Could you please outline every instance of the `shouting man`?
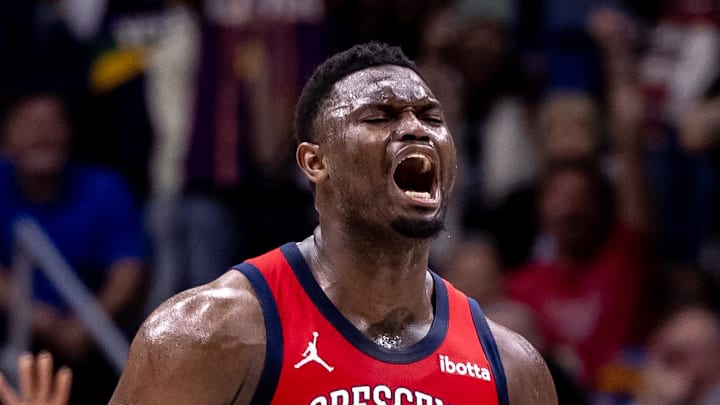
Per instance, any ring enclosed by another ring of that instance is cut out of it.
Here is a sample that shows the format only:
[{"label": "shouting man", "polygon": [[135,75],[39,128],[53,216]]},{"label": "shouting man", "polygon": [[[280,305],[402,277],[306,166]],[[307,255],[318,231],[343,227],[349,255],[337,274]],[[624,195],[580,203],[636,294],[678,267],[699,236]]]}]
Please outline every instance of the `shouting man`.
[{"label": "shouting man", "polygon": [[304,88],[296,109],[297,163],[314,188],[319,224],[313,235],[298,243],[291,243],[239,265],[215,281],[175,296],[154,312],[144,324],[133,342],[127,366],[110,404],[299,404],[317,405],[364,404],[556,404],[553,382],[541,357],[522,337],[485,319],[478,305],[428,269],[429,243],[441,230],[456,172],[455,146],[444,120],[443,109],[411,61],[398,49],[375,43],[354,47],[330,58],[317,69]]}]

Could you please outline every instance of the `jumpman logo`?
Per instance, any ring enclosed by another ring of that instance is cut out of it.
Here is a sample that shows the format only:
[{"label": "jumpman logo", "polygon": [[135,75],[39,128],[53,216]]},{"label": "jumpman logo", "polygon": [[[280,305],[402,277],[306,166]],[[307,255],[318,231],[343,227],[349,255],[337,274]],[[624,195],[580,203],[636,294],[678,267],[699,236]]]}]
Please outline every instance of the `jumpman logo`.
[{"label": "jumpman logo", "polygon": [[297,369],[303,366],[312,361],[316,362],[325,368],[328,372],[332,372],[334,369],[334,367],[329,366],[323,359],[318,356],[317,344],[317,340],[319,335],[315,330],[313,333],[313,340],[310,342],[308,342],[308,347],[302,355],[304,358],[293,366]]}]

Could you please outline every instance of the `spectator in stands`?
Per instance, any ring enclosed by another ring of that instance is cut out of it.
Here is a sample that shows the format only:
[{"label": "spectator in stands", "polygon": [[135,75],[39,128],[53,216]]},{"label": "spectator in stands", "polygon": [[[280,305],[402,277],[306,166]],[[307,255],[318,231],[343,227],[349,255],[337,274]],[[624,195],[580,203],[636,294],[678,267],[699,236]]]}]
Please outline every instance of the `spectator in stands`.
[{"label": "spectator in stands", "polygon": [[660,250],[663,257],[672,260],[696,260],[702,245],[709,237],[709,217],[713,214],[720,178],[717,168],[717,158],[697,151],[692,134],[683,134],[683,118],[711,92],[720,75],[720,3],[714,0],[683,1],[679,0],[666,0],[656,2],[644,2],[646,7],[653,7],[657,18],[646,32],[642,31],[643,25],[613,8],[599,8],[591,15],[589,27],[599,46],[608,69],[608,84],[613,85],[637,83],[645,100],[646,110],[642,141],[645,151],[653,200],[658,209],[658,231]]},{"label": "spectator in stands", "polygon": [[635,405],[666,405],[674,404],[697,405],[712,405],[720,403],[720,356],[716,355],[720,352],[720,317],[716,311],[704,306],[687,305],[679,308],[671,313],[652,334],[648,348],[648,358],[642,374],[643,383],[637,395]]},{"label": "spectator in stands", "polygon": [[188,275],[190,286],[205,283],[220,275],[224,268],[287,240],[300,237],[312,228],[312,200],[310,191],[295,169],[291,131],[294,106],[302,83],[316,65],[330,52],[328,42],[334,38],[325,32],[326,8],[323,0],[289,1],[278,7],[279,2],[264,0],[253,2],[205,0],[203,10],[196,88],[183,182],[183,220],[185,265],[181,272]]},{"label": "spectator in stands", "polygon": [[624,345],[633,344],[634,332],[638,323],[641,303],[644,266],[644,253],[647,249],[644,232],[621,217],[616,219],[610,213],[608,190],[603,185],[600,174],[594,169],[581,165],[567,164],[554,167],[546,176],[540,199],[540,218],[545,245],[539,256],[520,268],[511,278],[510,285],[511,296],[528,305],[533,309],[547,343],[559,352],[563,351],[568,366],[579,375],[592,379],[603,363],[611,360]]},{"label": "spectator in stands", "polygon": [[[73,163],[68,155],[72,131],[62,98],[55,93],[27,93],[10,106],[2,122],[1,143],[3,157],[0,161],[0,262],[4,268],[10,268],[13,252],[13,225],[18,218],[29,216],[38,222],[83,282],[95,293],[100,304],[111,316],[119,320],[131,315],[133,307],[139,303],[143,274],[143,238],[140,218],[127,187],[114,173]],[[114,382],[111,375],[107,382],[101,378],[103,368],[96,368],[101,356],[94,353],[95,348],[85,327],[68,309],[56,290],[46,277],[36,271],[33,284],[32,335],[34,346],[50,350],[60,361],[74,367],[79,385],[94,384],[95,390],[83,390],[85,394],[103,393],[103,383],[107,385],[106,397],[84,398],[82,403],[99,403],[108,400]],[[0,301],[5,307],[12,284],[11,275],[3,271],[0,275]]]},{"label": "spectator in stands", "polygon": [[[598,103],[585,91],[557,91],[546,98],[538,107],[535,119],[536,123],[530,126],[535,128],[534,141],[535,153],[541,173],[559,162],[585,162],[592,161],[605,162],[601,152],[602,136]],[[524,263],[532,257],[539,231],[538,216],[535,209],[539,194],[538,178],[533,178],[534,182],[517,187],[507,194],[500,205],[495,209],[489,223],[489,228],[503,265],[509,268],[516,267]]]},{"label": "spectator in stands", "polygon": [[636,341],[643,307],[643,291],[649,244],[649,218],[639,144],[640,126],[642,118],[639,98],[630,86],[609,89],[609,130],[616,155],[617,172],[612,186],[605,178],[594,159],[578,162],[560,162],[549,167],[541,183],[538,208],[541,234],[535,257],[512,275],[510,283],[511,296],[532,307],[548,345],[561,355],[562,362],[591,385],[596,385],[595,378],[604,365],[618,355],[619,350]]}]

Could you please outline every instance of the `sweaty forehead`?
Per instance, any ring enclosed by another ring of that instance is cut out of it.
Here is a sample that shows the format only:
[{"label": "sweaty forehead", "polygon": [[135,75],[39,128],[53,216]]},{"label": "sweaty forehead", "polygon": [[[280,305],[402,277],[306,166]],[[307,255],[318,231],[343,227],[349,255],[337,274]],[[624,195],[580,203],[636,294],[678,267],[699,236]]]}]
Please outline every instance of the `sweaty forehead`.
[{"label": "sweaty forehead", "polygon": [[389,65],[384,65],[361,70],[353,73],[336,82],[328,98],[327,106],[330,110],[350,108],[352,110],[366,104],[411,104],[431,102],[436,102],[436,98],[423,80],[411,69],[399,66]]}]

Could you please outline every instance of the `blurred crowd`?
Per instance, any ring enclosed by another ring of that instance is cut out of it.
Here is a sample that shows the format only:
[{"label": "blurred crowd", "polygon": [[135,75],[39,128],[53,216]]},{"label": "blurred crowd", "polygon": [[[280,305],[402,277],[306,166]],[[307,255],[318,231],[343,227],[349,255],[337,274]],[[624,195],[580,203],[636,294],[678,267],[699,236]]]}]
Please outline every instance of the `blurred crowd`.
[{"label": "blurred crowd", "polygon": [[[415,61],[443,106],[458,148],[460,172],[445,231],[433,246],[434,269],[479,301],[490,318],[522,334],[543,352],[552,371],[562,404],[720,404],[720,318],[718,286],[720,274],[720,0],[31,0],[0,3],[0,190],[0,307],[6,324],[14,254],[14,223],[25,215],[37,220],[102,306],[131,337],[143,317],[174,292],[210,281],[243,259],[308,235],[316,222],[310,187],[295,168],[292,120],[296,98],[313,69],[328,56],[355,43],[377,40],[401,46]],[[48,350],[76,373],[72,404],[106,403],[116,379],[84,327],[40,272],[33,278],[32,348]]]}]

